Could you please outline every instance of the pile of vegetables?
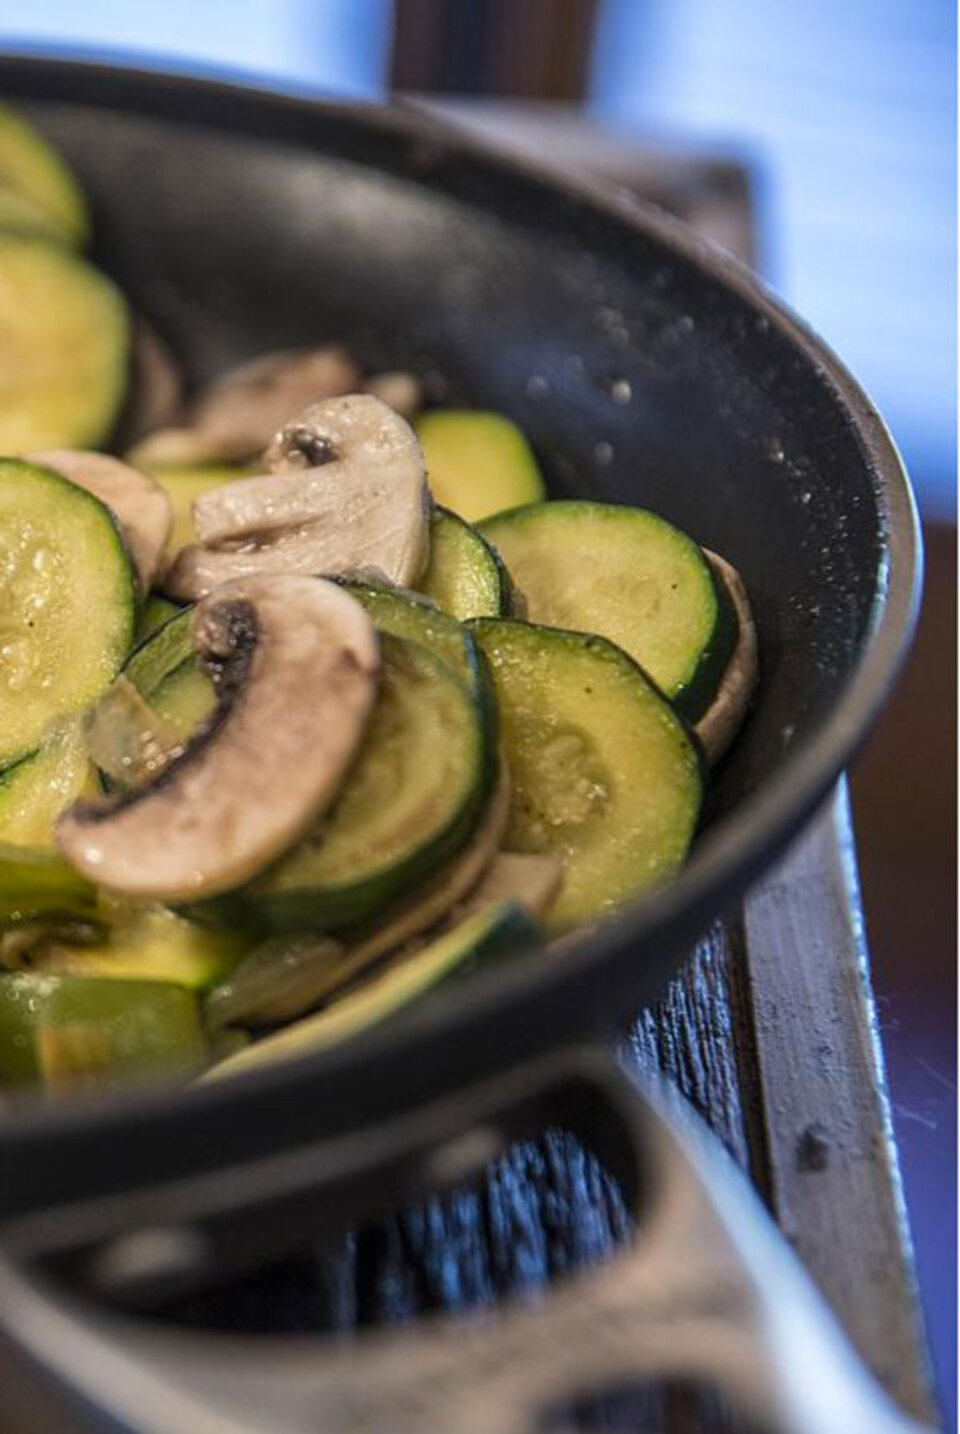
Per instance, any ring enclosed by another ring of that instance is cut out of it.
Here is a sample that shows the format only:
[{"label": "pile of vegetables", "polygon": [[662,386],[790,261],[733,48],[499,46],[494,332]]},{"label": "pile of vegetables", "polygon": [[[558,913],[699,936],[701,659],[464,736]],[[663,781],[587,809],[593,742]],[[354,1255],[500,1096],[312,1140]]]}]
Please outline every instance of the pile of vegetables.
[{"label": "pile of vegetables", "polygon": [[[218,1076],[346,1038],[477,963],[508,959],[606,918],[677,871],[696,832],[708,766],[722,757],[742,721],[756,677],[756,641],[747,597],[733,568],[652,512],[588,502],[549,502],[525,436],[503,415],[423,408],[413,374],[362,375],[346,351],[332,346],[267,355],[228,373],[186,404],[158,340],[143,344],[118,292],[75,252],[87,228],[80,194],[58,157],[17,116],[0,111],[0,332],[0,503],[0,1086],[68,1090],[102,1080],[164,1074]],[[130,440],[124,459],[90,447]]]}]

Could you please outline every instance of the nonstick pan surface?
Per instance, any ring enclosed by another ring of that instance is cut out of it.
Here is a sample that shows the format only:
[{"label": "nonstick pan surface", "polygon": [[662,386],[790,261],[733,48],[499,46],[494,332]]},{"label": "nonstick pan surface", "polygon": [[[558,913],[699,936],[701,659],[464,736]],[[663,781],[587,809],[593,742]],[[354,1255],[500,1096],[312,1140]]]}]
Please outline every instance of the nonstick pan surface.
[{"label": "nonstick pan surface", "polygon": [[0,1213],[51,1199],[66,1200],[243,1159],[260,1148],[354,1129],[606,1024],[657,994],[696,936],[786,848],[847,764],[888,692],[913,625],[919,564],[914,510],[899,458],[876,412],[834,356],[737,265],[658,212],[598,188],[564,182],[482,152],[412,112],[330,106],[201,80],[21,57],[0,61],[0,95],[25,107],[75,163],[95,210],[96,256],[169,343],[193,382],[265,349],[339,339],[371,367],[411,367],[436,400],[502,409],[521,423],[536,447],[552,494],[640,504],[660,511],[741,569],[757,610],[763,680],[749,724],[715,780],[703,831],[681,878],[590,935],[501,971],[477,972],[378,1031],[304,1061],[202,1089],[104,1097],[6,1117],[0,1131]]}]

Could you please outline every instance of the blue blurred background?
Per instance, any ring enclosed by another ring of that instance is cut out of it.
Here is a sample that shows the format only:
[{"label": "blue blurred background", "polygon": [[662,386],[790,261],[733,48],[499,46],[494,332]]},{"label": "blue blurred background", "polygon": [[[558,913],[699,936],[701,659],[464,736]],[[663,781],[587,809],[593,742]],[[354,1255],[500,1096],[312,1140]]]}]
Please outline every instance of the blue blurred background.
[{"label": "blue blurred background", "polygon": [[[576,54],[524,65],[524,46],[536,38],[528,24],[514,26],[497,81],[488,85],[471,60],[482,50],[478,3],[458,0],[459,44],[431,45],[444,0],[170,0],[142,9],[126,0],[38,0],[29,7],[0,0],[0,44],[135,52],[141,63],[236,70],[276,85],[368,98],[383,97],[393,79],[407,88],[570,101],[622,145],[685,147],[742,161],[750,174],[758,263],[767,280],[830,341],[875,398],[907,460],[925,518],[930,562],[927,604],[917,652],[897,700],[853,782],[866,901],[897,1124],[925,1300],[948,1418],[955,1420],[955,869],[955,542],[957,457],[956,6],[948,0],[806,0],[800,5],[771,5],[768,0],[585,0],[577,5],[542,2]],[[392,37],[395,12],[408,28]]]}]

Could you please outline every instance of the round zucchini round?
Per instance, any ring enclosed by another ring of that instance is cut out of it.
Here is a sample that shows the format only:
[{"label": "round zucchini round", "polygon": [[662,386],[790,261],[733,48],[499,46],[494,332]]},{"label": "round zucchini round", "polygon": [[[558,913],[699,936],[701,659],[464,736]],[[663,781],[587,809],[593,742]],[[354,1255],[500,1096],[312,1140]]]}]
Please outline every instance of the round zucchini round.
[{"label": "round zucchini round", "polygon": [[736,641],[737,626],[731,605],[701,549],[689,536],[650,511],[587,501],[570,500],[528,505],[494,517],[481,524],[481,531],[497,547],[526,600],[528,617],[532,622],[606,637],[634,658],[691,723],[697,721],[714,697]]},{"label": "round zucchini round", "polygon": [[550,929],[561,931],[596,921],[669,877],[684,860],[699,818],[703,780],[699,751],[681,717],[627,654],[602,638],[514,621],[487,619],[470,624],[490,663],[500,709],[502,741],[511,779],[511,811],[504,846],[511,851],[557,854],[564,863],[563,887],[547,918]]}]

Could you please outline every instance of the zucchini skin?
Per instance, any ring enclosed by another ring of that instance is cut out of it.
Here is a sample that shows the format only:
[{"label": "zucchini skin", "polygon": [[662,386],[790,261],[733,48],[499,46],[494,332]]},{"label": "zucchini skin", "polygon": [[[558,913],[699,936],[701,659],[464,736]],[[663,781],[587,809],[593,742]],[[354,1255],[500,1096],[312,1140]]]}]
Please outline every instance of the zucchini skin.
[{"label": "zucchini skin", "polygon": [[504,619],[480,619],[469,624],[491,662],[501,713],[503,750],[511,775],[511,815],[505,842],[506,850],[555,855],[565,863],[564,884],[547,920],[548,928],[559,933],[602,919],[671,876],[685,858],[700,818],[706,772],[702,751],[684,719],[631,657],[602,637]]},{"label": "zucchini skin", "polygon": [[[309,930],[341,932],[377,914],[425,881],[468,843],[477,827],[489,792],[488,739],[485,717],[474,697],[445,661],[410,639],[383,638],[384,659],[396,662],[398,649],[403,657],[457,693],[457,705],[465,721],[462,733],[468,775],[459,799],[426,832],[405,837],[406,846],[399,856],[352,878],[331,881],[309,875],[309,837],[266,872],[246,886],[184,909],[184,914],[208,924],[238,926],[264,933],[283,933]],[[322,825],[335,830],[339,812],[336,806]],[[365,750],[376,760],[376,747],[362,750],[353,773],[360,772]],[[300,863],[300,877],[292,878],[293,863]],[[322,865],[323,840],[317,850]],[[343,796],[349,795],[349,777]]]},{"label": "zucchini skin", "polygon": [[493,516],[480,524],[480,532],[499,548],[527,600],[530,619],[539,624],[601,636],[628,652],[691,723],[695,723],[714,699],[739,634],[735,614],[702,548],[687,534],[656,513],[641,508],[583,500],[564,500],[524,505]]}]

